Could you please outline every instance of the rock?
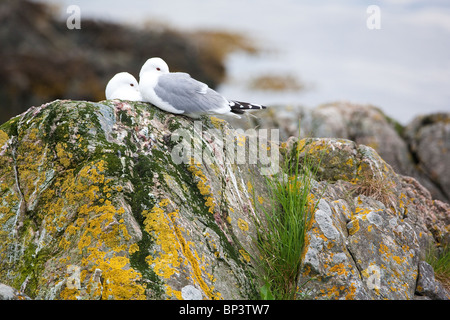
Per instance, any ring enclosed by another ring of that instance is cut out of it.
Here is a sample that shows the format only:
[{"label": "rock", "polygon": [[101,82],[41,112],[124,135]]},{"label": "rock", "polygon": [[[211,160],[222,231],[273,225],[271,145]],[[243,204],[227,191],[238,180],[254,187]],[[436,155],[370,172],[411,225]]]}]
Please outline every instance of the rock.
[{"label": "rock", "polygon": [[394,120],[385,115],[380,109],[370,105],[362,105],[343,102],[336,102],[318,106],[312,109],[302,107],[280,106],[258,112],[258,118],[252,118],[232,121],[233,125],[238,128],[248,128],[252,127],[267,128],[280,127],[280,137],[284,140],[291,136],[298,136],[299,132],[302,137],[330,138],[339,138],[351,140],[357,144],[371,147],[398,173],[415,178],[431,192],[433,198],[450,203],[449,182],[449,155],[449,123],[450,113],[442,113],[419,117],[411,122],[408,126],[404,127]]},{"label": "rock", "polygon": [[319,167],[310,197],[318,202],[308,228],[304,251],[298,253],[302,266],[297,281],[301,295],[311,299],[413,299],[421,261],[428,246],[449,243],[450,205],[431,198],[430,193],[414,178],[398,175],[373,148],[347,140],[334,138],[292,139],[280,144],[275,131],[269,136],[265,130],[233,130],[225,120],[210,117],[194,120],[164,112],[146,103],[113,100],[97,102],[58,100],[28,110],[0,126],[0,282],[34,299],[258,299],[261,275],[257,272],[256,219],[264,219],[263,207],[271,206],[265,177],[280,171],[279,163],[293,155],[298,147],[300,164],[310,157]]},{"label": "rock", "polygon": [[[183,288],[189,285],[195,287],[204,299],[243,299],[255,295],[249,264],[252,247],[253,217],[255,213],[250,190],[255,190],[264,198],[264,181],[259,172],[265,168],[263,164],[226,163],[223,158],[224,137],[236,143],[224,120],[216,119],[194,122],[187,118],[168,114],[146,104],[109,101],[98,103],[70,101],[55,101],[29,110],[0,127],[1,235],[0,254],[2,258],[0,278],[15,287],[23,286],[26,293],[36,299],[152,299],[181,298]],[[183,135],[195,143],[203,155],[207,165],[178,157]],[[245,143],[245,136],[238,137]]]},{"label": "rock", "polygon": [[433,300],[450,300],[450,293],[444,288],[440,282],[435,280],[434,272],[432,266],[424,261],[419,261],[419,276],[417,282],[416,293],[420,295],[420,296],[424,296],[429,298]]},{"label": "rock", "polygon": [[[324,139],[315,138],[300,140],[294,147],[300,147],[300,158],[307,153],[314,163],[320,163],[318,179],[322,180],[313,191],[314,198],[321,198],[310,229],[307,233],[307,244],[304,249],[302,271],[298,281],[298,288],[310,298],[329,299],[413,299],[416,288],[419,261],[425,258],[426,248],[435,241],[448,243],[448,233],[450,205],[432,201],[428,191],[412,178],[397,175],[393,170],[372,148],[361,145],[357,146],[353,141],[332,138]],[[378,177],[383,182],[365,190],[354,186],[365,182],[360,177]]]},{"label": "rock", "polygon": [[380,156],[398,172],[408,174],[413,170],[411,160],[408,153],[408,146],[385,115],[378,108],[368,105],[361,105],[342,102],[321,105],[312,109],[297,107],[277,107],[258,113],[258,118],[249,123],[235,121],[238,127],[257,125],[262,128],[271,127],[280,127],[282,133],[281,138],[286,139],[290,136],[298,136],[300,125],[301,136],[306,137],[329,138],[339,138],[351,140],[358,144],[369,146],[376,150]]},{"label": "rock", "polygon": [[30,298],[22,293],[11,287],[4,284],[0,283],[0,300],[30,300]]},{"label": "rock", "polygon": [[[442,195],[439,199],[450,199],[450,166],[450,113],[438,113],[429,115],[416,117],[405,129],[405,136],[420,173],[433,182],[434,186]],[[429,184],[423,184],[429,188]]]},{"label": "rock", "polygon": [[363,145],[358,145],[354,142],[349,140],[331,138],[327,139],[319,138],[301,139],[300,150],[301,148],[300,158],[303,159],[307,156],[314,160],[315,163],[320,163],[318,171],[318,178],[322,180],[333,181],[343,180],[360,183],[371,182],[377,180],[384,181],[383,186],[391,186],[392,192],[399,184],[399,179],[391,166],[384,161],[375,150],[370,147]]},{"label": "rock", "polygon": [[203,296],[201,291],[193,286],[191,285],[187,285],[181,289],[181,293],[183,300],[202,300]]},{"label": "rock", "polygon": [[316,137],[336,137],[348,139],[355,141],[355,143],[372,147],[395,171],[403,174],[410,175],[413,170],[411,160],[408,151],[408,146],[399,134],[397,129],[382,112],[380,109],[369,105],[362,105],[347,103],[333,103],[320,106],[316,108],[312,111],[313,122],[310,129]]}]

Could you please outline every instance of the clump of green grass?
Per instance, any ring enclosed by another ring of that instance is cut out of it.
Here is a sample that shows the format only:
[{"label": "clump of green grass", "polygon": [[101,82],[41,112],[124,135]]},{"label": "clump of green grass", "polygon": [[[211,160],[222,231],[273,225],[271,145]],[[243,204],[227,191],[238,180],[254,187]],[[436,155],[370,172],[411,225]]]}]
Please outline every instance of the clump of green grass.
[{"label": "clump of green grass", "polygon": [[259,254],[256,258],[262,280],[264,284],[260,290],[261,298],[266,299],[289,300],[297,298],[297,282],[301,264],[301,256],[305,243],[305,235],[308,224],[320,198],[311,205],[311,191],[313,179],[320,164],[315,165],[307,157],[303,159],[303,163],[299,164],[299,154],[301,150],[295,147],[291,152],[279,173],[269,177],[266,180],[270,196],[270,210],[261,206],[265,219],[257,220],[258,232],[255,241]]},{"label": "clump of green grass", "polygon": [[426,256],[426,262],[430,264],[434,268],[435,278],[440,281],[445,288],[450,291],[450,245],[446,245],[439,250],[434,246],[429,249]]}]

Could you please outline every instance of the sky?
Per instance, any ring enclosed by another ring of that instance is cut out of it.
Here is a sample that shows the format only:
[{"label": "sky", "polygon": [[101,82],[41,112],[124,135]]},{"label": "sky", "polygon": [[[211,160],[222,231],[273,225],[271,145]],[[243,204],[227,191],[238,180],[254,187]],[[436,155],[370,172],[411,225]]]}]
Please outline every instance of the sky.
[{"label": "sky", "polygon": [[[166,24],[171,27],[189,31],[204,30],[221,30],[241,33],[249,38],[262,50],[257,56],[241,52],[231,54],[226,61],[228,78],[217,90],[230,99],[248,101],[268,105],[303,105],[309,107],[336,101],[348,101],[354,103],[375,105],[402,124],[406,124],[417,115],[441,111],[450,112],[450,0],[336,0],[314,1],[286,0],[141,0],[114,1],[107,0],[38,0],[59,5],[61,17],[67,17],[66,8],[71,4],[79,5],[82,19],[86,17],[110,20],[139,27],[150,21]],[[247,84],[255,77],[266,74],[293,75],[306,84],[306,90],[298,92],[263,92],[251,89]],[[379,29],[369,29],[366,21],[374,21],[373,11],[367,11],[372,4],[379,8]]]}]

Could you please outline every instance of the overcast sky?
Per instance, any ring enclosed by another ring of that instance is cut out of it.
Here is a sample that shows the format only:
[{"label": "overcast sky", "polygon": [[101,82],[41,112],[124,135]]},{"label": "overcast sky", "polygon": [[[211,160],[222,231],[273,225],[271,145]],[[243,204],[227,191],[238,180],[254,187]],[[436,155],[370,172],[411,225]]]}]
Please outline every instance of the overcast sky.
[{"label": "overcast sky", "polygon": [[[93,17],[141,26],[147,21],[155,21],[186,30],[211,29],[227,30],[242,33],[250,37],[264,50],[264,54],[256,57],[240,54],[231,55],[227,63],[229,79],[219,88],[220,92],[233,99],[250,100],[264,104],[280,103],[301,104],[312,107],[328,102],[344,100],[356,103],[369,103],[380,107],[387,114],[404,124],[411,120],[415,115],[438,111],[450,111],[450,0],[387,0],[379,1],[345,0],[311,1],[287,0],[131,0],[124,1],[97,0],[38,0],[60,4],[61,17],[67,16],[66,9],[69,4],[80,5],[81,17]],[[294,75],[306,83],[310,89],[306,92],[277,94],[251,91],[247,85],[250,78],[267,73]],[[369,5],[377,5],[380,9],[380,29],[369,30],[366,23],[370,15],[367,11]]]}]

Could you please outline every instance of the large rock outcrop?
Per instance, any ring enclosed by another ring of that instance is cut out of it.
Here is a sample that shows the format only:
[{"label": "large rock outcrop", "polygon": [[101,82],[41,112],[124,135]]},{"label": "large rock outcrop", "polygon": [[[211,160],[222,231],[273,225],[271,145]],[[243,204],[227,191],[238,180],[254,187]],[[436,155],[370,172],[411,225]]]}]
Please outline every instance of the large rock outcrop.
[{"label": "large rock outcrop", "polygon": [[[144,103],[108,102],[100,103],[58,101],[29,110],[5,124],[0,131],[1,157],[1,261],[0,280],[23,290],[33,298],[46,299],[77,299],[182,298],[183,288],[190,286],[203,298],[243,299],[255,295],[248,265],[252,217],[255,213],[251,200],[250,186],[260,184],[260,167],[225,163],[212,159],[219,157],[219,132],[231,130],[220,119],[193,124],[191,120],[165,113]],[[174,146],[179,146],[172,136],[179,132],[195,139],[209,167],[192,158],[183,159],[172,153]]]},{"label": "large rock outcrop", "polygon": [[[307,245],[303,254],[303,268],[298,285],[311,295],[330,299],[412,299],[416,291],[416,285],[419,269],[417,264],[425,259],[427,248],[436,242],[449,243],[450,206],[438,200],[433,201],[428,191],[413,178],[397,175],[389,165],[371,148],[348,140],[336,139],[317,139],[311,139],[305,150],[322,159],[318,176],[321,181],[312,194],[317,198],[321,198],[310,229],[307,234]],[[325,188],[326,182],[332,184]]]},{"label": "large rock outcrop", "polygon": [[[298,279],[301,296],[313,299],[413,299],[416,293],[433,292],[434,297],[446,297],[447,292],[417,290],[416,284],[427,246],[449,243],[449,205],[431,198],[430,193],[413,178],[399,175],[372,148],[349,140],[332,138],[290,140],[279,144],[276,135],[269,136],[263,131],[235,131],[226,121],[213,117],[205,117],[198,121],[166,113],[145,103],[118,101],[87,102],[83,101],[58,100],[29,110],[0,126],[0,282],[33,299],[259,299],[259,279],[255,265],[256,218],[262,218],[261,207],[269,204],[266,176],[281,169],[278,165],[290,149],[299,147],[301,160],[306,156],[322,158],[311,196],[319,202],[307,233],[305,250],[297,253],[303,262]],[[429,283],[436,281],[428,274]]]}]

